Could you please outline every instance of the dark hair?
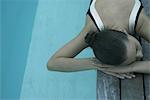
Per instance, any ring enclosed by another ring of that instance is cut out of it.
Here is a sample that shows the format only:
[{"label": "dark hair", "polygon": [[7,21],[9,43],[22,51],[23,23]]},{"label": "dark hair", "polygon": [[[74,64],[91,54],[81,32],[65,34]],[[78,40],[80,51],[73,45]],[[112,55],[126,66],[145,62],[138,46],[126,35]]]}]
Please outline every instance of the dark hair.
[{"label": "dark hair", "polygon": [[118,65],[124,62],[127,58],[127,48],[125,42],[126,41],[128,41],[127,35],[124,33],[119,31],[113,30],[104,30],[100,32],[93,32],[87,33],[86,37],[85,38],[85,42],[92,48],[95,55],[97,59],[101,61],[102,63],[114,65]]}]

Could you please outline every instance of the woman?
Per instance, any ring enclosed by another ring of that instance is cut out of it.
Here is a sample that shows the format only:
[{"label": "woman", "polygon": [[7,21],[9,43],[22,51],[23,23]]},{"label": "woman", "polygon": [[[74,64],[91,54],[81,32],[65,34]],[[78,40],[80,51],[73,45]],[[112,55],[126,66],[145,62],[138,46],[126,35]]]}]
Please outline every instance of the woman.
[{"label": "woman", "polygon": [[[149,42],[150,42],[150,17],[146,16],[141,4],[138,0],[110,0],[93,0],[90,5],[89,11],[88,11],[86,19],[86,23],[83,29],[79,34],[79,35],[72,40],[60,49],[50,58],[46,67],[50,70],[69,72],[72,71],[76,71],[92,69],[97,69],[106,72],[124,73],[129,72],[150,73],[150,61],[135,61],[142,57],[142,51],[141,46],[137,39],[130,35],[134,35],[136,34],[141,37],[142,37]],[[89,46],[94,49],[93,50],[96,57],[97,58],[74,58],[75,56],[81,52],[81,51]],[[117,53],[115,52],[119,52],[120,51],[120,54],[119,54],[115,57],[114,57]],[[122,57],[119,56],[119,55],[123,53]],[[115,58],[116,59],[112,62],[110,61],[114,59]],[[121,48],[123,48],[121,52],[120,50]],[[114,56],[110,55],[114,53]],[[112,40],[108,42],[107,40],[111,40],[110,39]],[[112,48],[115,46],[117,48]],[[117,57],[121,58],[117,59]],[[108,58],[109,60],[105,59]],[[119,63],[116,62],[119,61]],[[106,50],[107,52],[104,51]]]}]

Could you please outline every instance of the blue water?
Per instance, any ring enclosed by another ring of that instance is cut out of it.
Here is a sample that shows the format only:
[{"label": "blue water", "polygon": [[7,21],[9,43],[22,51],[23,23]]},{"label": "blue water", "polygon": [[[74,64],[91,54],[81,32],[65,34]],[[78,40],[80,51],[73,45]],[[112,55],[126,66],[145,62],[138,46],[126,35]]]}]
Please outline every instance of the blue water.
[{"label": "blue water", "polygon": [[[76,72],[68,73],[49,71],[47,70],[46,65],[49,58],[61,47],[66,43],[75,37],[80,32],[83,27],[85,23],[85,15],[89,5],[90,0],[41,0],[37,1],[35,0],[31,1],[27,0],[28,1],[21,1],[18,0],[14,1],[8,1],[2,2],[3,14],[2,23],[3,21],[2,33],[4,33],[2,36],[2,49],[3,47],[2,56],[3,57],[2,64],[3,68],[2,75],[3,75],[2,80],[3,86],[2,91],[2,95],[4,100],[8,99],[19,100],[65,100],[96,100],[96,71],[94,70]],[[90,48],[88,48],[81,53],[76,57],[89,57],[94,56]]]}]

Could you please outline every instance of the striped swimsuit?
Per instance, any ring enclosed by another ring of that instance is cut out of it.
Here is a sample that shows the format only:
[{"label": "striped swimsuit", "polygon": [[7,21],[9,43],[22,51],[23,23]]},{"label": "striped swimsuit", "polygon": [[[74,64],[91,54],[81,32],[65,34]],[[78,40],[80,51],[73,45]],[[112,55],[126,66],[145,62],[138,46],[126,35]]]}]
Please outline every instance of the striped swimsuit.
[{"label": "striped swimsuit", "polygon": [[[142,5],[140,1],[139,0],[135,0],[135,3],[130,15],[129,22],[129,32],[132,34],[136,33],[135,29],[136,27],[137,22],[139,14],[140,14],[142,7]],[[100,17],[95,8],[95,4],[96,0],[92,0],[90,4],[90,7],[87,13],[91,18],[95,24],[98,30],[100,31],[104,29],[104,25]]]}]

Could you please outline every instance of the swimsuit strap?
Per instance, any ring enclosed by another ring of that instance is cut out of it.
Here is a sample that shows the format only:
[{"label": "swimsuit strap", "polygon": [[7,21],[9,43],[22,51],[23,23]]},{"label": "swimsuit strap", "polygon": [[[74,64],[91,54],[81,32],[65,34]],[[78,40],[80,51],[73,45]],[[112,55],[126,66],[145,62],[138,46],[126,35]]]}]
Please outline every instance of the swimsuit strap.
[{"label": "swimsuit strap", "polygon": [[[129,30],[131,34],[135,34],[136,33],[135,30],[138,18],[142,8],[142,5],[140,1],[139,0],[135,0],[135,3],[132,11],[130,15],[129,22]],[[95,4],[96,0],[92,0],[90,4],[90,7],[87,13],[88,15],[89,13],[89,15],[95,24],[98,30],[100,31],[104,29],[104,25],[102,21],[95,8]]]},{"label": "swimsuit strap", "polygon": [[142,5],[140,1],[139,0],[135,0],[135,3],[132,11],[130,15],[129,22],[129,30],[132,35],[136,33],[135,29],[136,27],[137,22],[139,14],[140,14],[142,7]]},{"label": "swimsuit strap", "polygon": [[94,22],[98,30],[100,31],[104,29],[104,25],[102,21],[95,8],[95,4],[96,0],[93,0],[91,3],[88,13],[89,14],[91,18]]}]

